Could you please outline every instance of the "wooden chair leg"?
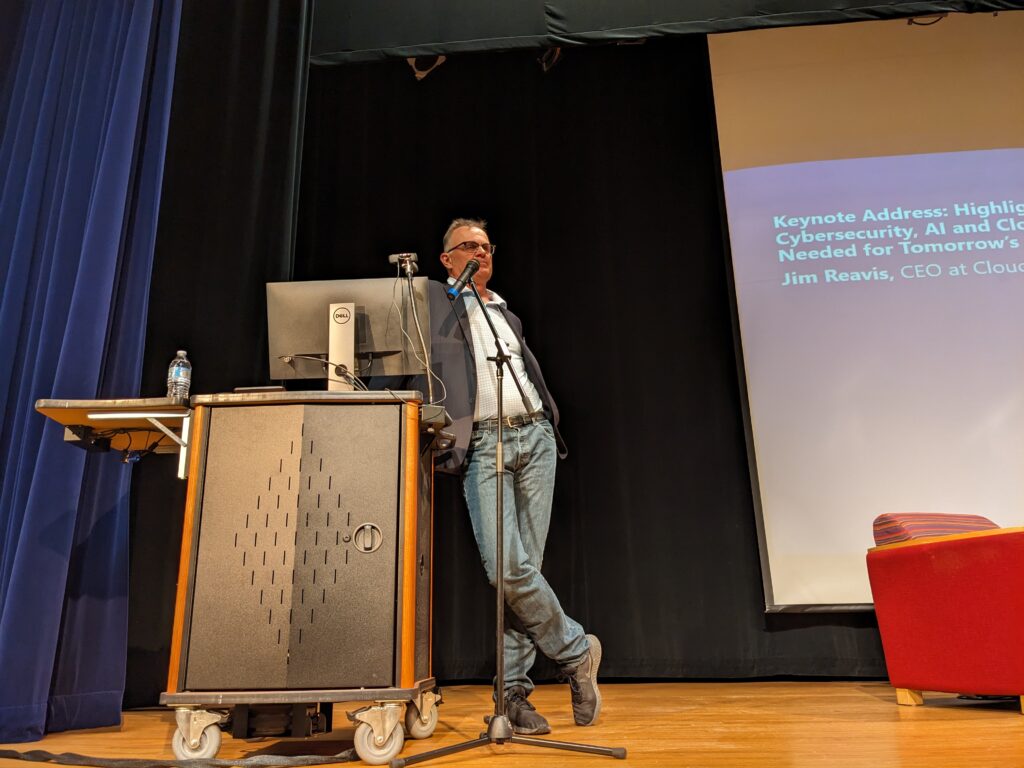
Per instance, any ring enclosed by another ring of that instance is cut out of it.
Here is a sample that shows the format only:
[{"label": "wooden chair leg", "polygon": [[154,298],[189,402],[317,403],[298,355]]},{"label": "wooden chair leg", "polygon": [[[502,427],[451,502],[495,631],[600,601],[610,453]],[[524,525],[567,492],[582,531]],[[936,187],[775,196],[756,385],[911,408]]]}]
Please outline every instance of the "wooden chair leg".
[{"label": "wooden chair leg", "polygon": [[[896,688],[897,698],[897,704],[907,706],[921,706],[924,702],[923,695],[920,690],[916,690],[901,688]],[[1024,701],[1021,705],[1024,706]]]}]

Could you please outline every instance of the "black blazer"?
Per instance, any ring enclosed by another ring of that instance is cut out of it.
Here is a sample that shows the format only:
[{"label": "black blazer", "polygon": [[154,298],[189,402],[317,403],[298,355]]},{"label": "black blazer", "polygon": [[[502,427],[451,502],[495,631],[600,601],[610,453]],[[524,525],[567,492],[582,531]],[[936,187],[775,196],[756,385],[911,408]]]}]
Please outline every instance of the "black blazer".
[{"label": "black blazer", "polygon": [[[470,325],[464,300],[449,301],[445,293],[445,285],[431,280],[428,287],[431,345],[431,368],[444,383],[447,395],[443,404],[453,422],[446,430],[455,435],[455,443],[450,450],[439,455],[437,461],[438,471],[461,473],[471,435],[477,388],[476,364]],[[546,385],[537,360],[524,341],[521,320],[506,309],[500,308],[521,345],[527,374],[540,395],[544,409],[553,425],[560,458],[568,454],[558,429],[559,415],[558,409]],[[425,377],[420,376],[417,388],[426,393]],[[511,377],[506,377],[504,386],[515,387]],[[435,379],[435,397],[439,396],[440,388]]]}]

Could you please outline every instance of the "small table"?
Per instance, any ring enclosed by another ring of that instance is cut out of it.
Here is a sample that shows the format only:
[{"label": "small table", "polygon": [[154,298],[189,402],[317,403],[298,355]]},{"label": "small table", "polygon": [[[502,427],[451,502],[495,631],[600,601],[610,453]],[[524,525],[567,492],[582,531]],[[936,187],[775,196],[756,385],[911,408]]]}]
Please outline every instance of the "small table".
[{"label": "small table", "polygon": [[124,462],[133,462],[150,453],[179,453],[178,477],[185,478],[187,465],[186,459],[191,411],[187,405],[169,397],[98,400],[75,400],[41,399],[34,404],[37,411],[65,427],[65,440],[86,450],[95,451],[120,451]]}]

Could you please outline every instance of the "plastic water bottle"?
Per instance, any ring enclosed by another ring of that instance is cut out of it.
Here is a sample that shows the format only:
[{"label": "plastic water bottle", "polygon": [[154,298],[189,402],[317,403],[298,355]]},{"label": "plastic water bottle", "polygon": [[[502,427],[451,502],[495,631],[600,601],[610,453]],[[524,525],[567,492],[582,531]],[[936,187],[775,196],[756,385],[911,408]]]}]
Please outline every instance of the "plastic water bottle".
[{"label": "plastic water bottle", "polygon": [[183,400],[188,398],[191,380],[192,366],[187,358],[185,350],[178,350],[175,357],[169,365],[167,377],[167,397],[178,400]]}]

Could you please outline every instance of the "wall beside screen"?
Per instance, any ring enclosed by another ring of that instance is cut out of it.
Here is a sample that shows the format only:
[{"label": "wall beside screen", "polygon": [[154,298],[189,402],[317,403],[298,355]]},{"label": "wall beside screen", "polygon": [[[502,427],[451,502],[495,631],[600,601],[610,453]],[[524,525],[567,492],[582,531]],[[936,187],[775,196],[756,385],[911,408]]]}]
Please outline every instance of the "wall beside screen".
[{"label": "wall beside screen", "polygon": [[981,514],[1006,527],[1024,522],[1024,278],[1024,51],[1024,14],[1013,12],[744,32],[709,37],[746,397],[766,601],[769,611],[816,606],[862,606],[872,602],[863,557],[872,544],[871,521],[880,513],[921,511]]}]

